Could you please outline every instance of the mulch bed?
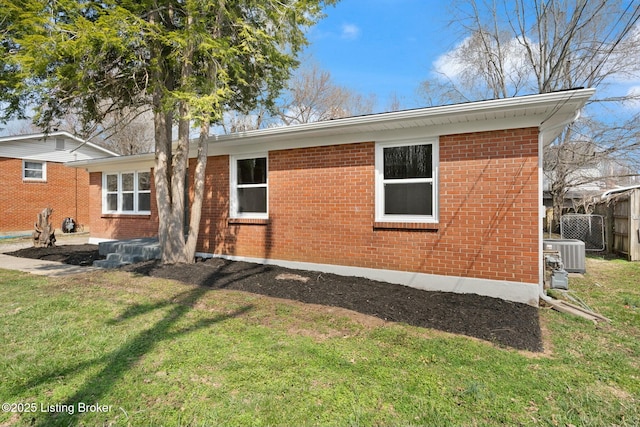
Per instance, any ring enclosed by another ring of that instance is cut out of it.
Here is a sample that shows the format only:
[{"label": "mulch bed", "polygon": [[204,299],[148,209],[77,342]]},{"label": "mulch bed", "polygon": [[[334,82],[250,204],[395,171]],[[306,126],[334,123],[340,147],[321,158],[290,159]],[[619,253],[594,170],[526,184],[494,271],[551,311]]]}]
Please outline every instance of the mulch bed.
[{"label": "mulch bed", "polygon": [[[123,267],[123,270],[148,276],[172,279],[196,285],[219,289],[238,290],[268,296],[348,309],[387,320],[474,337],[507,347],[538,352],[543,350],[541,333],[537,308],[526,305],[478,295],[423,291],[409,287],[354,277],[348,277],[324,273],[293,270],[280,267],[224,260],[215,258],[191,264],[162,265],[157,261],[150,261]],[[28,248],[7,254],[22,257],[53,260],[78,265],[88,265],[99,257],[96,245],[66,245],[52,248]]]},{"label": "mulch bed", "polygon": [[64,245],[45,248],[40,248],[30,247],[11,252],[5,253],[8,255],[19,257],[45,260],[61,262],[67,264],[83,266],[91,266],[94,260],[104,259],[104,257],[99,255],[97,245],[83,244],[81,245]]}]

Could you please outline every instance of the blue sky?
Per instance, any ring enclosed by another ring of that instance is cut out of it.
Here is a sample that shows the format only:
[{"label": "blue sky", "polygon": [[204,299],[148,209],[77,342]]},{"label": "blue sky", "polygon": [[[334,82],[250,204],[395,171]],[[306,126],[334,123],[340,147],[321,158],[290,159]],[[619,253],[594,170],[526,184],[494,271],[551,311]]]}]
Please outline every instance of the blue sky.
[{"label": "blue sky", "polygon": [[[365,96],[372,94],[376,96],[377,103],[374,112],[389,111],[390,99],[393,94],[397,95],[403,109],[427,106],[427,102],[419,97],[417,90],[421,82],[429,78],[434,68],[434,63],[453,50],[462,39],[459,29],[449,26],[450,17],[447,2],[435,0],[341,0],[336,5],[325,8],[326,17],[308,31],[307,37],[310,43],[302,58],[312,58],[322,69],[330,72],[335,83],[355,91]],[[600,95],[607,93],[621,97],[632,91],[640,94],[640,78],[627,81],[616,81],[608,90],[601,86],[598,91]],[[629,107],[636,111],[640,108],[640,102]]]},{"label": "blue sky", "polygon": [[[377,99],[376,112],[389,111],[390,95],[396,93],[400,99],[402,109],[426,106],[426,102],[416,93],[420,83],[428,78],[434,69],[434,63],[445,54],[454,50],[463,38],[455,26],[449,26],[451,18],[446,2],[431,0],[341,0],[334,6],[325,8],[326,17],[308,32],[310,44],[306,51],[319,65],[322,69],[330,72],[335,83],[353,90],[363,95],[375,94]],[[640,93],[640,78],[610,81],[610,87],[599,87],[600,95],[624,96],[630,93]],[[629,106],[633,110],[640,108],[640,102]],[[640,25],[636,33],[640,39]]]},{"label": "blue sky", "polygon": [[396,92],[404,109],[424,106],[424,101],[420,101],[416,93],[419,84],[428,77],[434,61],[445,52],[455,47],[455,32],[447,27],[446,2],[427,0],[342,0],[334,6],[325,9],[326,17],[310,30],[308,37],[311,45],[306,50],[319,64],[321,68],[330,72],[336,84],[347,87],[364,95],[376,94],[379,110],[389,106],[389,96]]},{"label": "blue sky", "polygon": [[[329,71],[335,83],[364,95],[375,94],[377,102],[376,112],[388,111],[390,94],[396,93],[403,109],[425,106],[416,93],[419,84],[428,77],[433,62],[441,55],[455,46],[455,40],[451,35],[453,31],[447,29],[446,2],[431,0],[343,0],[325,9],[326,17],[308,32],[309,45],[305,52],[305,57],[311,56],[323,70]],[[0,133],[15,132],[18,125]]]}]

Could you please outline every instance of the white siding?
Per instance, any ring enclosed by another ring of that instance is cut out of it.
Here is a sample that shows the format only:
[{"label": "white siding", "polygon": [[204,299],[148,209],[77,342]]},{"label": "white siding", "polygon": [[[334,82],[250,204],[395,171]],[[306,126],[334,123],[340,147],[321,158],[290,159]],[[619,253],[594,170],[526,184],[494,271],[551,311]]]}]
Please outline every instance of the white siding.
[{"label": "white siding", "polygon": [[[89,145],[83,144],[74,138],[62,136],[51,135],[47,138],[22,138],[18,137],[14,140],[7,138],[0,142],[0,157],[55,162],[63,163],[78,160],[85,160],[108,157],[112,157],[109,154]],[[56,140],[60,138],[65,138],[64,150],[56,150]]]}]

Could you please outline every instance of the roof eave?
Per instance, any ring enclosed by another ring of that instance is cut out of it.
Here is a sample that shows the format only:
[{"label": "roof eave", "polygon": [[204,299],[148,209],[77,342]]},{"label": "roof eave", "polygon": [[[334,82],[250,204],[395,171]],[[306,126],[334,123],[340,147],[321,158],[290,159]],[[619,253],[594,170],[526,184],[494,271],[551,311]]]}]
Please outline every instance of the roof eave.
[{"label": "roof eave", "polygon": [[489,113],[502,111],[506,112],[547,105],[551,106],[555,105],[559,108],[550,116],[542,117],[538,120],[531,120],[539,126],[544,126],[546,122],[553,124],[555,115],[559,115],[563,108],[571,110],[571,116],[575,110],[571,105],[578,104],[580,109],[595,92],[595,89],[576,89],[574,90],[499,99],[416,109],[370,115],[351,117],[326,121],[248,131],[222,135],[214,135],[209,138],[210,143],[236,142],[244,140],[250,140],[254,142],[279,138],[292,138],[303,137],[331,129],[340,129],[357,128],[360,124],[372,127],[387,125],[394,123],[410,122],[419,119],[430,119],[436,121],[445,117],[449,119],[456,118],[462,119],[483,112]]},{"label": "roof eave", "polygon": [[[452,124],[448,129],[455,130],[456,123],[463,123],[467,118],[473,123],[482,123],[482,116],[499,113],[508,119],[518,117],[527,126],[539,128],[546,138],[552,136],[573,119],[576,111],[580,110],[594,93],[595,89],[576,89],[566,91],[460,104],[353,117],[284,127],[261,129],[225,135],[214,135],[208,139],[210,153],[227,151],[241,146],[250,148],[254,145],[265,150],[269,150],[269,142],[272,146],[283,141],[288,141],[288,145],[295,146],[300,145],[300,141],[307,143],[315,137],[324,136],[334,137],[338,134],[359,134],[365,130],[370,135],[402,129],[406,126],[417,128],[415,122],[428,120],[436,124],[431,127]],[[153,152],[141,155],[68,162],[69,166],[85,168],[90,171],[113,167],[117,164],[125,166],[137,162],[146,164],[156,158]],[[536,110],[536,114],[526,115],[526,109]],[[193,149],[189,156],[194,157],[197,150]],[[479,129],[483,126],[471,125]]]},{"label": "roof eave", "polygon": [[80,144],[78,148],[84,145],[88,146],[104,153],[110,156],[121,156],[117,153],[100,146],[87,140],[84,140],[66,131],[54,131],[56,132],[17,135],[4,137],[0,137],[0,143],[14,141],[18,141],[30,139],[39,139],[62,136],[73,140]]}]

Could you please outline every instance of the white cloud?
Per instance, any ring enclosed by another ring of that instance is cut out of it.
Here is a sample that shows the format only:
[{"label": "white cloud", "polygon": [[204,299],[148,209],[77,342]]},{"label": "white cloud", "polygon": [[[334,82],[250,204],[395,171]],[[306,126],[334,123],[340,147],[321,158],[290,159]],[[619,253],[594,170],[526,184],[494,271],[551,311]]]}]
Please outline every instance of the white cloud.
[{"label": "white cloud", "polygon": [[461,75],[464,70],[465,66],[459,59],[459,51],[468,40],[467,38],[453,49],[439,56],[434,62],[433,67],[435,72],[439,75],[443,75],[454,80]]},{"label": "white cloud", "polygon": [[360,28],[357,25],[353,24],[342,24],[341,38],[346,39],[354,39],[358,38],[361,32]]},{"label": "white cloud", "polygon": [[640,86],[631,86],[627,91],[626,96],[630,98],[624,102],[625,107],[631,110],[640,110]]},{"label": "white cloud", "polygon": [[[450,51],[446,52],[437,58],[433,65],[436,72],[444,75],[451,79],[455,79],[461,76],[467,68],[476,68],[475,62],[480,58],[473,58],[474,52],[474,48],[470,46],[473,41],[471,37],[467,37]],[[504,42],[501,48],[504,56],[503,61],[505,71],[507,75],[518,73],[522,73],[524,63],[526,56],[526,51],[522,44],[515,38]],[[530,41],[527,43],[535,49],[538,45]]]},{"label": "white cloud", "polygon": [[[450,50],[442,54],[433,62],[432,77],[441,81],[451,81],[472,97],[492,96],[492,92],[483,84],[489,63],[489,59],[482,52],[482,40],[467,37]],[[502,58],[497,62],[501,63],[504,81],[509,91],[515,93],[524,93],[535,91],[535,80],[533,72],[527,61],[527,53],[523,41],[515,38],[506,38],[501,41],[501,46],[494,46],[491,53],[492,59],[497,60],[498,51]],[[537,49],[537,44],[528,39],[526,44],[533,49]]]}]

